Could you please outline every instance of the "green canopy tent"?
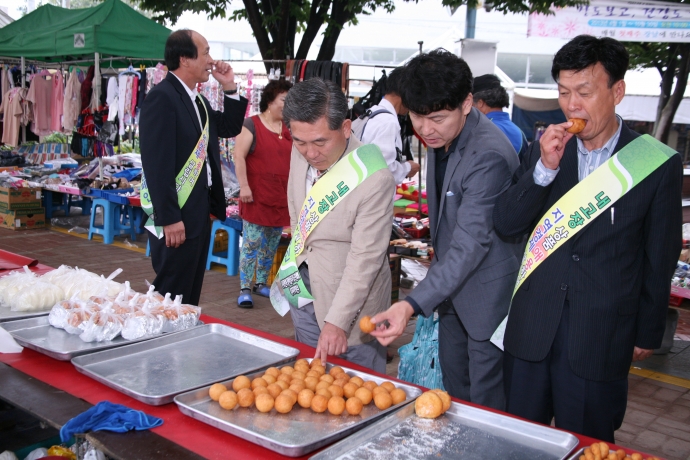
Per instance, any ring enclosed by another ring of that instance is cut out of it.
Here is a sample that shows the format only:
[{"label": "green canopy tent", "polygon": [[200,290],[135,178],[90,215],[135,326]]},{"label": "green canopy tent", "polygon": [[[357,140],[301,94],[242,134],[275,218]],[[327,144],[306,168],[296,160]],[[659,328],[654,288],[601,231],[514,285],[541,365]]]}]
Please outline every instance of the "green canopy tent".
[{"label": "green canopy tent", "polygon": [[89,8],[71,10],[49,5],[42,6],[26,16],[5,27],[0,29],[0,56],[19,57],[42,62],[64,62],[113,57],[123,57],[129,60],[163,60],[165,43],[171,31],[165,27],[147,18],[119,0],[106,0],[100,5]]}]

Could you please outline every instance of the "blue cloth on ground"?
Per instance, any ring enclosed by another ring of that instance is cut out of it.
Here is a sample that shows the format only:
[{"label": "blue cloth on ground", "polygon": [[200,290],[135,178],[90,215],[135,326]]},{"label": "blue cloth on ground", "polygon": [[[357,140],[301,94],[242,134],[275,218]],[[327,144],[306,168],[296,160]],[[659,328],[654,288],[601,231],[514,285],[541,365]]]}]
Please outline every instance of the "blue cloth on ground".
[{"label": "blue cloth on ground", "polygon": [[148,415],[144,412],[135,410],[122,405],[116,404],[106,401],[102,401],[93,407],[73,418],[66,423],[60,430],[60,435],[62,442],[66,442],[75,434],[91,431],[107,430],[117,432],[126,432],[132,430],[144,430],[157,427],[163,424],[163,420],[159,418]]}]

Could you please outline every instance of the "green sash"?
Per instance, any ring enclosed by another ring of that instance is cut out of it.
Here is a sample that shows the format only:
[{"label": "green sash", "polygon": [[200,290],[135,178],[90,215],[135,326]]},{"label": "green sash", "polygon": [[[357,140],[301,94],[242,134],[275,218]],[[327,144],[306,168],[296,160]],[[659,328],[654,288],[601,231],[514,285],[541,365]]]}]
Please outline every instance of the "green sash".
[{"label": "green sash", "polygon": [[[206,106],[202,99],[202,104],[206,114],[206,122],[204,126],[200,137],[185,166],[177,175],[175,181],[179,207],[182,209],[190,195],[200,175],[207,156],[207,152],[209,137],[209,118]],[[153,206],[143,170],[142,174],[140,194],[142,208],[147,215],[147,220],[144,227],[159,239],[164,237],[163,228],[155,225],[151,216],[154,212]]]},{"label": "green sash", "polygon": [[[564,195],[544,214],[530,236],[527,243],[513,293],[513,297],[523,282],[553,253],[571,239],[618,200],[678,152],[648,135],[643,135],[632,141]],[[503,350],[503,341],[508,315],[491,336],[491,342]]]},{"label": "green sash", "polygon": [[289,309],[289,305],[300,307],[307,303],[312,302],[313,298],[305,286],[299,272],[296,260],[303,250],[308,237],[328,213],[332,211],[342,200],[347,195],[375,172],[388,167],[380,149],[376,146],[371,144],[362,146],[346,155],[342,160],[335,164],[329,172],[316,182],[307,195],[300,210],[296,227],[293,231],[292,239],[287,249],[277,277],[271,289],[271,301],[275,309],[283,316]]}]

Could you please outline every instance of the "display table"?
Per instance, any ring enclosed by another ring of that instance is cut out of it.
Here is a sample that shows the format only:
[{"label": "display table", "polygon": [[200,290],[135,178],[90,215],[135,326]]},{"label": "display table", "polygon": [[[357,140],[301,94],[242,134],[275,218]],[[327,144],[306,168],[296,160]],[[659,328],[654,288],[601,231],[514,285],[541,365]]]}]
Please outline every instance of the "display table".
[{"label": "display table", "polygon": [[[24,410],[58,429],[71,418],[84,411],[92,405],[104,400],[125,405],[163,419],[164,425],[149,431],[124,433],[98,432],[89,433],[87,438],[111,457],[124,459],[197,458],[225,459],[230,458],[286,458],[278,454],[183,415],[174,403],[158,406],[149,406],[101,384],[78,372],[70,362],[57,361],[27,348],[21,354],[0,354],[0,362],[7,364],[0,366],[0,399]],[[294,341],[214,318],[203,314],[201,320],[207,323],[220,323],[300,349],[300,358],[311,358],[314,354],[314,349]],[[331,362],[354,368],[363,368],[335,357]],[[576,435],[580,441],[580,447],[590,445],[594,440],[584,436]]]}]

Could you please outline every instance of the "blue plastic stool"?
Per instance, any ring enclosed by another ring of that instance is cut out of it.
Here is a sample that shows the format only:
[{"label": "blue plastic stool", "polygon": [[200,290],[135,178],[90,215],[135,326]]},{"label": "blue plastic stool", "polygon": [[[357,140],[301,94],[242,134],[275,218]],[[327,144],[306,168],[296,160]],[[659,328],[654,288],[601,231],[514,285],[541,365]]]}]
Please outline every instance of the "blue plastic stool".
[{"label": "blue plastic stool", "polygon": [[53,191],[49,190],[43,190],[43,202],[45,210],[46,219],[50,220],[54,211],[57,210],[64,210],[66,216],[70,216],[71,206],[81,206],[82,210],[82,215],[89,215],[91,208],[91,198],[84,196],[80,196],[78,199],[76,195],[60,192],[54,192],[56,193],[60,193],[61,197],[61,204],[53,204]]},{"label": "blue plastic stool", "polygon": [[[123,211],[126,213],[122,205],[104,199],[99,198],[93,199],[91,212],[90,225],[87,239],[91,240],[94,234],[102,235],[105,244],[112,244],[116,235],[120,236],[124,232],[132,235],[134,230],[127,220],[123,224]],[[95,224],[96,215],[96,211],[99,206],[103,209],[103,225],[99,226]]]},{"label": "blue plastic stool", "polygon": [[136,234],[140,234],[144,232],[140,228],[143,214],[143,210],[139,207],[128,205],[121,205],[122,209],[121,218],[119,222],[116,221],[116,230],[122,230],[130,234],[132,241],[136,241]]},{"label": "blue plastic stool", "polygon": [[[227,266],[227,276],[237,276],[239,268],[239,238],[242,228],[242,221],[228,218],[225,222],[214,219],[212,226],[207,259],[206,270],[210,270],[212,262]],[[213,249],[216,231],[223,230],[228,233],[228,250],[220,252],[214,253]]]}]

